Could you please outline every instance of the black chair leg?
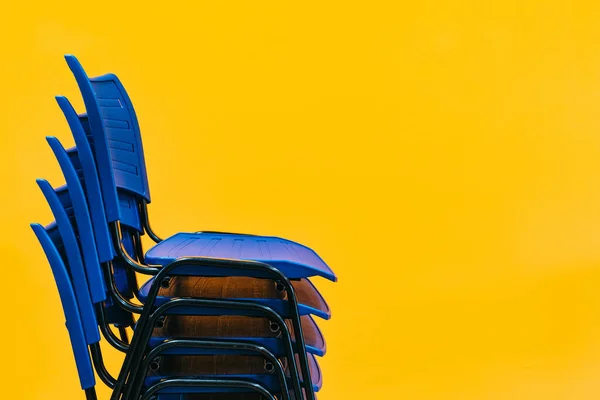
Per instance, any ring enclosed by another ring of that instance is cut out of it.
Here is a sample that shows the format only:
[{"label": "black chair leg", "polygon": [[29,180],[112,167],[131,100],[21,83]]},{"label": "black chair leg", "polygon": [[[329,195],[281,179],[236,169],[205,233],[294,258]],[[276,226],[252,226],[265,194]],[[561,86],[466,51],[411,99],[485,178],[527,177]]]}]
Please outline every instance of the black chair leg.
[{"label": "black chair leg", "polygon": [[121,340],[124,343],[129,344],[129,340],[127,332],[126,327],[122,326],[119,326],[118,329]]},{"label": "black chair leg", "polygon": [[94,387],[86,389],[85,388],[85,392],[86,398],[88,400],[97,400],[97,397],[96,392]]}]

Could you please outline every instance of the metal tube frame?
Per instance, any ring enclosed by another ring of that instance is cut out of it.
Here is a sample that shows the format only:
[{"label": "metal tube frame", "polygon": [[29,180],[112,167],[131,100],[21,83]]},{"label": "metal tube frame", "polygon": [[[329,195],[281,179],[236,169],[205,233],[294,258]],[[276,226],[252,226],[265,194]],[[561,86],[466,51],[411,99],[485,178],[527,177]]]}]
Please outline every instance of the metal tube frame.
[{"label": "metal tube frame", "polygon": [[117,287],[116,283],[112,269],[112,262],[108,262],[104,264],[105,275],[105,280],[109,282],[109,289],[110,295],[113,301],[117,303],[121,308],[129,312],[134,313],[141,314],[143,307],[142,305],[138,305],[132,302],[120,293]]},{"label": "metal tube frame", "polygon": [[94,387],[89,388],[85,389],[86,400],[97,400],[97,397],[96,392]]},{"label": "metal tube frame", "polygon": [[209,387],[226,389],[224,388],[246,389],[250,391],[258,392],[268,400],[277,400],[274,395],[267,390],[261,385],[252,382],[240,380],[215,380],[199,379],[177,378],[175,379],[166,379],[154,385],[147,390],[141,398],[140,400],[151,400],[156,393],[163,389],[171,387],[191,387],[204,388]]},{"label": "metal tube frame", "polygon": [[[114,392],[110,400],[116,400],[123,391],[123,399],[131,399],[130,395],[138,374],[146,349],[156,322],[161,316],[166,315],[168,311],[176,307],[225,308],[232,310],[239,310],[252,311],[256,314],[268,316],[280,325],[284,344],[290,367],[290,372],[295,392],[299,397],[302,393],[298,371],[295,361],[292,341],[288,328],[281,316],[268,307],[258,304],[240,301],[176,298],[160,306],[146,317],[142,316],[139,323],[131,345],[131,351],[127,354]],[[127,378],[125,374],[128,370],[130,374],[129,381],[124,391],[122,389]],[[312,382],[308,382],[312,391]]]},{"label": "metal tube frame", "polygon": [[[136,272],[149,275],[155,275],[155,282],[152,286],[144,307],[144,312],[149,304],[153,304],[157,296],[161,281],[169,275],[176,275],[172,270],[177,267],[194,265],[201,266],[219,266],[241,270],[263,271],[267,276],[272,276],[275,282],[281,283],[288,295],[288,302],[290,310],[290,318],[295,332],[297,352],[305,381],[305,387],[307,394],[307,400],[315,400],[311,382],[304,337],[301,325],[296,294],[288,278],[277,269],[267,264],[255,261],[223,259],[204,257],[190,257],[180,258],[165,266],[147,265],[140,264],[128,254],[121,241],[120,224],[116,222],[111,225],[113,234],[115,238],[115,244],[118,255]],[[140,320],[147,317],[143,311]]]},{"label": "metal tube frame", "polygon": [[111,346],[120,351],[126,353],[129,349],[129,343],[124,342],[115,335],[112,331],[109,325],[106,320],[105,315],[104,308],[103,304],[98,304],[96,308],[96,313],[98,320],[100,329],[104,337]]},{"label": "metal tube frame", "polygon": [[[163,240],[154,232],[150,225],[148,207],[148,202],[145,200],[140,200],[139,210],[142,220],[142,227],[148,235],[155,243],[159,243]],[[253,234],[243,234],[230,232],[214,231],[198,231],[195,233],[202,233],[225,234],[239,235],[250,236],[258,236]]]},{"label": "metal tube frame", "polygon": [[89,346],[91,351],[93,364],[95,370],[102,382],[111,389],[115,387],[116,379],[109,374],[103,361],[101,349],[99,343],[95,343]]},{"label": "metal tube frame", "polygon": [[246,342],[236,342],[234,341],[222,342],[211,340],[188,340],[174,339],[166,341],[153,349],[145,358],[142,364],[138,381],[133,390],[133,394],[132,399],[138,399],[141,393],[145,377],[152,361],[163,353],[171,349],[176,348],[192,349],[237,350],[241,352],[246,352],[255,353],[261,355],[274,366],[278,377],[283,400],[290,400],[289,391],[283,366],[273,353],[261,346]]},{"label": "metal tube frame", "polygon": [[158,236],[157,236],[150,226],[149,215],[147,205],[148,204],[146,200],[142,200],[140,206],[140,212],[142,219],[142,224],[143,228],[150,238],[156,243],[159,243],[163,240]]}]

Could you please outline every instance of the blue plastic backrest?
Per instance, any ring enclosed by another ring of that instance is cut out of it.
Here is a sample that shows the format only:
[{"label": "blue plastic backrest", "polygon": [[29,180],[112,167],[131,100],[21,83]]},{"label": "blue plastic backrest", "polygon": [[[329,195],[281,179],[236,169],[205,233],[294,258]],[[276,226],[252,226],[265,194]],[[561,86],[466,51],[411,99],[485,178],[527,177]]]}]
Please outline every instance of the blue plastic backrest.
[{"label": "blue plastic backrest", "polygon": [[108,139],[116,185],[117,187],[131,192],[150,202],[150,194],[140,129],[133,105],[124,87],[116,75],[112,74],[106,74],[101,76],[90,78],[102,119],[104,132]]},{"label": "blue plastic backrest", "polygon": [[[117,195],[119,211],[119,220],[121,224],[135,229],[139,232],[143,232],[141,218],[137,204],[136,194],[117,188]],[[94,148],[92,133],[89,121],[88,115],[84,113],[78,115],[79,120],[88,142],[92,149]],[[94,159],[93,153],[90,158]]]},{"label": "blue plastic backrest", "polygon": [[94,308],[91,299],[87,279],[82,260],[77,239],[70,220],[58,196],[52,187],[46,180],[38,179],[37,182],[47,201],[55,218],[61,240],[64,246],[68,268],[73,284],[87,344],[96,343],[100,341],[100,336]]},{"label": "blue plastic backrest", "polygon": [[80,121],[93,145],[103,195],[109,221],[119,220],[123,224],[143,232],[137,203],[142,199],[150,201],[149,190],[139,126],[129,98],[117,78],[113,74],[90,79],[77,59],[73,56],[67,55],[65,58],[76,79],[84,100],[87,115],[80,115]]},{"label": "blue plastic backrest", "polygon": [[142,224],[138,206],[138,202],[135,196],[127,192],[119,191],[118,195],[121,217],[120,223],[126,226],[134,229],[141,233],[143,232]]},{"label": "blue plastic backrest", "polygon": [[66,97],[57,95],[56,100],[62,111],[69,125],[75,141],[77,157],[81,165],[81,172],[80,179],[85,190],[91,215],[98,255],[100,262],[106,262],[112,260],[116,255],[114,249],[107,222],[98,175],[91,147],[79,118],[76,112]]},{"label": "blue plastic backrest", "polygon": [[87,278],[91,296],[93,303],[99,303],[106,300],[106,290],[95,241],[93,228],[87,202],[83,190],[80,178],[76,171],[76,165],[81,163],[80,162],[77,152],[71,152],[71,158],[57,138],[53,137],[47,137],[47,140],[55,155],[65,178],[74,212],[76,224],[76,230],[78,234],[81,245],[80,249],[83,255]]},{"label": "blue plastic backrest", "polygon": [[84,333],[84,331],[76,298],[66,267],[57,249],[51,239],[45,228],[39,224],[30,224],[39,241],[45,253],[52,270],[59,293],[64,313],[77,368],[81,386],[83,390],[91,388],[95,386],[95,378]]},{"label": "blue plastic backrest", "polygon": [[91,83],[85,71],[77,59],[73,56],[67,55],[65,59],[76,80],[82,95],[86,110],[93,141],[93,149],[99,177],[106,214],[106,216],[109,222],[116,221],[120,219],[119,207],[115,182],[111,161],[107,136],[103,133],[103,124],[99,106],[96,101]]}]

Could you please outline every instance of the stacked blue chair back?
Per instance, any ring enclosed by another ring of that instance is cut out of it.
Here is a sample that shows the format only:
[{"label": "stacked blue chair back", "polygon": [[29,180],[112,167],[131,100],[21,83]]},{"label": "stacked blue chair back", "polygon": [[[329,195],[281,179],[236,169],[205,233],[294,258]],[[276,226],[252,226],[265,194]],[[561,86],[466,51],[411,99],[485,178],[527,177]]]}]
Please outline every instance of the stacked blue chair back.
[{"label": "stacked blue chair back", "polygon": [[60,297],[72,346],[81,386],[82,389],[87,391],[92,389],[96,385],[94,372],[88,351],[88,344],[86,339],[74,290],[65,264],[66,256],[59,250],[62,245],[56,225],[45,227],[39,224],[31,224],[32,228],[40,243],[45,253],[51,267]]},{"label": "stacked blue chair back", "polygon": [[109,74],[90,79],[77,59],[72,56],[65,56],[67,62],[79,86],[87,112],[87,122],[89,126],[88,138],[94,143],[94,153],[98,168],[106,212],[109,222],[117,221],[140,232],[143,230],[139,213],[139,205],[142,200],[150,203],[150,195],[140,130],[130,99],[116,76]]},{"label": "stacked blue chair back", "polygon": [[50,141],[62,167],[68,186],[55,189],[45,180],[38,179],[38,184],[46,199],[55,218],[55,222],[45,227],[38,224],[31,225],[45,253],[53,272],[63,307],[81,384],[89,399],[95,398],[95,376],[87,347],[100,342],[100,334],[93,304],[103,302],[106,298],[106,290],[95,251],[81,253],[79,243],[84,242],[94,247],[92,229],[86,201],[75,168],[80,165],[77,159],[71,152],[71,158],[58,142]]},{"label": "stacked blue chair back", "polygon": [[[56,100],[71,130],[76,146],[66,152],[56,138],[47,139],[61,167],[68,186],[75,185],[75,180],[79,177],[79,183],[85,190],[85,195],[77,198],[81,216],[79,220],[85,225],[80,229],[82,233],[82,248],[94,269],[94,280],[93,291],[106,290],[106,285],[97,264],[109,262],[115,259],[116,253],[110,233],[94,157],[91,145],[84,129],[85,125],[81,123],[80,118],[68,100],[62,96],[57,96]],[[132,283],[125,267],[116,260],[113,273],[118,290],[127,298],[133,298]],[[133,320],[130,314],[121,310],[118,306],[113,304],[109,296],[107,311],[109,322],[121,326],[129,326],[133,324]],[[69,159],[76,170],[77,176],[69,169]],[[129,239],[123,242],[131,250],[133,246]]]}]

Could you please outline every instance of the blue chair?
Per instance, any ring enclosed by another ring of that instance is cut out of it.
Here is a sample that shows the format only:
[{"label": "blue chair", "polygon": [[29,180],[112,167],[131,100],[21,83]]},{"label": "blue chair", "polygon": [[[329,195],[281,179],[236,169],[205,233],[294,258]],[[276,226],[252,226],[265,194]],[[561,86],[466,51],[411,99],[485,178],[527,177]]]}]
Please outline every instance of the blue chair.
[{"label": "blue chair", "polygon": [[150,229],[145,209],[150,200],[150,196],[140,131],[132,104],[123,86],[113,73],[90,79],[76,58],[69,55],[65,57],[75,77],[81,91],[87,111],[79,117],[93,148],[108,221],[117,222],[140,233],[146,233],[160,243],[148,252],[146,259],[160,265],[165,265],[177,258],[192,256],[255,260],[267,263],[281,270],[289,279],[299,279],[320,276],[333,281],[337,279],[331,270],[315,252],[306,247],[288,240],[275,237],[212,232],[180,233],[162,241]]},{"label": "blue chair", "polygon": [[[135,272],[148,273],[149,268],[141,265],[142,258],[139,250],[126,250],[125,243],[129,242],[135,245],[140,234],[147,233],[159,243],[147,253],[144,262],[161,271],[160,266],[176,268],[179,262],[191,263],[192,258],[202,263],[203,273],[219,276],[232,275],[233,270],[225,262],[209,265],[201,257],[250,260],[264,263],[279,270],[286,279],[304,279],[313,276],[320,276],[335,281],[335,275],[313,251],[301,245],[280,238],[210,232],[203,232],[179,234],[162,241],[151,231],[147,213],[147,205],[150,199],[139,130],[131,102],[116,76],[111,74],[89,79],[78,61],[73,56],[66,56],[67,61],[74,74],[82,93],[87,112],[80,120],[93,146],[102,192],[106,215],[114,235],[121,244],[116,250]],[[304,349],[298,315],[292,319],[299,344]],[[305,352],[298,349],[303,373],[310,375]],[[148,291],[141,290],[139,296],[146,305],[152,291],[149,286]],[[264,269],[256,268],[251,276],[266,279]],[[293,289],[288,287],[288,296],[292,297]],[[191,267],[186,274],[195,275]],[[165,272],[161,279],[170,277]]]},{"label": "blue chair", "polygon": [[[39,224],[32,224],[31,226],[41,245],[51,266],[63,308],[77,368],[81,387],[85,392],[86,400],[97,400],[94,372],[86,339],[80,310],[70,276],[70,272],[65,263],[66,258],[64,252],[59,249],[64,248],[58,231],[57,224],[52,224],[46,228]],[[255,392],[267,399],[276,400],[272,392],[260,384],[249,379],[242,379],[235,377],[167,378],[157,379],[149,388],[142,398],[147,400],[151,397],[165,393],[194,393],[219,392],[231,393],[232,391]],[[268,357],[269,353],[265,349],[245,343],[230,343],[226,346],[237,345],[239,351],[255,352]],[[194,341],[194,345],[203,346],[207,349],[223,347],[222,343]],[[160,396],[159,399],[165,399],[175,400],[173,396]],[[93,347],[98,351],[99,347],[96,342]]]},{"label": "blue chair", "polygon": [[[42,188],[50,204],[54,205],[53,210],[57,208],[56,215],[61,212],[66,213],[66,209],[75,211],[71,213],[77,222],[76,229],[82,233],[86,233],[92,232],[92,225],[81,184],[81,180],[77,173],[76,168],[80,165],[74,151],[66,151],[56,138],[47,138],[56,156],[67,182],[67,186],[57,189],[57,192],[63,200],[64,210],[60,210],[59,198],[53,199],[52,196],[54,193],[49,185],[43,181],[39,181]],[[273,348],[277,354],[282,355],[281,344],[279,347],[273,345],[275,340],[271,339],[261,340],[261,338],[243,338],[247,341],[252,341]],[[320,376],[320,372],[313,356],[309,356],[310,366],[314,376]],[[165,338],[157,338],[155,337],[151,343],[151,348],[158,348],[160,344],[164,344]],[[313,389],[318,390],[320,387],[320,379],[317,379]],[[98,258],[97,257],[95,266],[98,271],[100,270]],[[173,341],[171,340],[167,349],[172,349]],[[106,287],[101,282],[97,282],[96,286]],[[94,246],[93,241],[87,240],[88,245]],[[92,276],[98,276],[99,272],[90,275]],[[227,340],[238,340],[238,338],[230,338]],[[82,241],[82,249],[86,246]],[[65,213],[64,221],[68,220]],[[93,287],[91,281],[89,287]],[[92,253],[97,252],[94,248]],[[163,351],[162,347],[158,350]],[[221,312],[220,308],[219,310],[215,312]],[[67,187],[68,193],[65,192]],[[71,243],[75,242],[74,238]],[[137,390],[140,390],[140,385]]]},{"label": "blue chair", "polygon": [[[325,352],[325,344],[322,339],[322,335],[318,332],[318,328],[312,319],[309,317],[304,319],[301,324],[304,327],[309,326],[313,331],[317,330],[316,338],[316,342],[311,346],[307,347],[307,350],[312,353],[323,356]],[[77,130],[78,124],[73,127],[72,122],[76,115],[65,98],[60,98],[59,96],[58,100],[72,128],[77,143],[79,144],[83,135],[81,127]],[[61,158],[60,152],[62,147],[55,138],[49,138],[50,143],[61,164],[62,165],[68,165],[67,157],[63,154]],[[81,160],[89,159],[90,155],[85,156],[85,153],[89,153],[89,150],[86,151],[85,140],[83,140],[84,144],[83,146],[79,146],[79,155]],[[261,301],[265,301],[271,307],[282,309],[282,302],[278,300],[265,299]],[[94,184],[93,179],[87,181],[86,188],[88,192],[88,198],[93,190],[90,190]],[[327,314],[312,308],[322,316],[326,316]],[[306,312],[311,312],[311,306],[305,306]],[[67,153],[72,154],[76,153],[76,149],[72,149]],[[123,343],[119,343],[114,347],[118,347],[124,348]],[[153,344],[156,344],[160,339],[153,338]],[[81,182],[85,181],[84,173],[81,177]],[[111,344],[115,345],[116,340],[112,339]],[[133,306],[133,311],[139,311]],[[76,180],[76,178],[71,178],[72,182]],[[159,303],[164,302],[164,298],[163,301],[156,302]],[[106,337],[110,340],[110,335]],[[63,172],[66,168],[63,166]],[[264,339],[268,341],[272,339]],[[71,175],[75,175],[73,172]],[[62,151],[64,153],[64,148]],[[94,227],[98,225],[97,223]]]},{"label": "blue chair", "polygon": [[[86,186],[88,198],[96,200],[90,202],[91,215],[97,217],[94,221],[99,257],[103,263],[115,258],[114,246],[106,232],[107,221],[103,219],[104,211],[101,205],[102,199],[96,199],[99,195],[100,189],[95,181],[96,171],[90,146],[85,139],[85,134],[82,127],[77,122],[78,118],[74,110],[66,98],[62,97],[56,98],[70,126],[78,149],[72,149],[68,152],[80,151],[80,159],[88,161],[83,169],[84,172],[93,170],[87,174],[83,173],[81,180],[89,182]],[[300,298],[300,311],[301,315],[313,314],[326,319],[330,318],[331,313],[325,301],[320,295],[309,280],[304,279],[293,282],[294,288],[298,291]],[[124,272],[121,263],[115,265],[115,280],[120,291],[126,298],[131,298],[131,293],[128,297],[124,292],[132,292],[131,287],[138,287],[128,280],[131,276]],[[125,234],[122,241],[127,252],[134,252],[133,247],[135,236]],[[143,303],[153,281],[148,281],[139,292],[133,289]],[[272,303],[270,306],[276,308],[281,306]]]},{"label": "blue chair", "polygon": [[[39,185],[48,201],[57,222],[44,229],[39,223],[31,225],[46,253],[55,274],[66,315],[82,386],[89,398],[95,398],[93,373],[86,347],[91,346],[94,357],[94,363],[100,376],[109,387],[114,387],[116,382],[105,370],[98,344],[100,338],[96,321],[88,323],[94,316],[91,297],[74,295],[71,284],[77,288],[91,288],[87,281],[74,226],[80,227],[75,221],[79,220],[83,214],[76,209],[82,204],[75,201],[71,202],[69,198],[78,199],[84,194],[76,180],[70,187],[69,196],[65,196],[63,187],[54,191],[47,181],[38,180]],[[161,354],[171,354],[172,349],[178,349],[177,355],[185,354],[184,348],[203,350],[205,354],[228,352],[236,354],[258,354],[264,357],[276,375],[235,374],[225,377],[232,382],[233,378],[271,388],[279,384],[279,392],[283,394],[283,398],[288,398],[288,389],[283,369],[273,354],[263,347],[247,342],[227,342],[192,340],[183,341],[171,340],[154,349],[151,358]],[[191,385],[182,387],[175,385],[163,386],[169,377],[155,375],[144,380],[144,384],[152,394],[156,386],[160,387],[159,393],[182,393],[211,392],[226,389],[230,392],[235,391],[247,391],[249,386],[225,387],[206,385],[214,380],[223,380],[223,376],[208,376],[204,375],[200,380],[204,382],[204,386]],[[206,308],[215,307],[221,308],[248,307],[242,302],[205,302],[197,300],[198,305]],[[182,379],[192,383],[198,378],[180,378],[174,380],[180,383]],[[76,172],[72,169],[65,175],[73,176]],[[67,210],[75,209],[69,218]],[[65,277],[71,279],[65,283]],[[89,222],[89,217],[84,219]]]}]

